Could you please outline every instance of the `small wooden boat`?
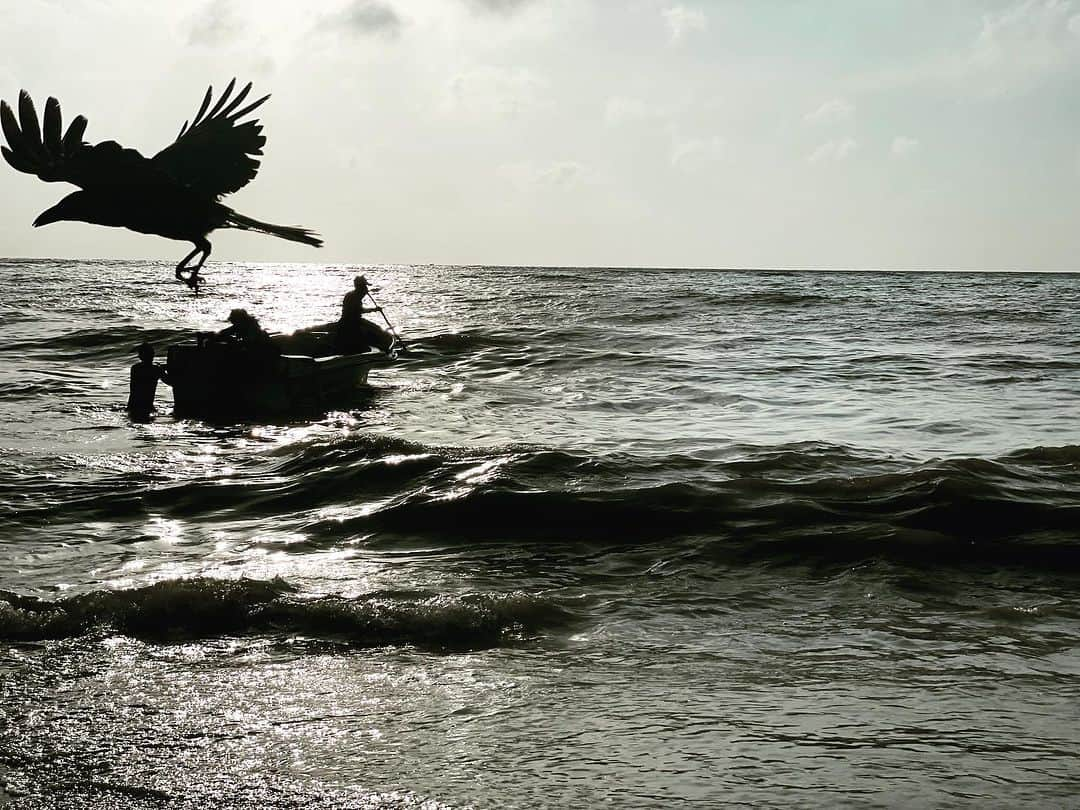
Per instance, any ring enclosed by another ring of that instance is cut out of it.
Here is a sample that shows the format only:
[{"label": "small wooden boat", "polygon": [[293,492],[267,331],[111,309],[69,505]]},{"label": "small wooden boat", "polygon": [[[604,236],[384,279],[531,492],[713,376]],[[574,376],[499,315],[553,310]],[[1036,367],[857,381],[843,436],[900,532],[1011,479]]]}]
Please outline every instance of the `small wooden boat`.
[{"label": "small wooden boat", "polygon": [[287,417],[318,413],[353,402],[366,385],[370,368],[388,365],[394,357],[375,350],[346,354],[337,353],[335,342],[336,324],[327,324],[285,335],[271,335],[269,345],[255,346],[210,341],[201,336],[195,341],[172,345],[168,350],[167,369],[172,387],[175,415],[218,421],[231,421],[270,417]]}]

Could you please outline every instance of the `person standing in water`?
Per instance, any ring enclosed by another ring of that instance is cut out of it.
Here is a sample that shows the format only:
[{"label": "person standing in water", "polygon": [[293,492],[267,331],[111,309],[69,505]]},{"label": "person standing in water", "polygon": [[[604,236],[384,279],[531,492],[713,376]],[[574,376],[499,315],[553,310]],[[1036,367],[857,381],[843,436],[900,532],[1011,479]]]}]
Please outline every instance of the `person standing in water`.
[{"label": "person standing in water", "polygon": [[158,380],[170,385],[168,374],[165,368],[154,363],[155,351],[151,343],[143,342],[137,350],[140,361],[131,367],[129,395],[127,409],[132,419],[138,421],[148,421],[153,411]]},{"label": "person standing in water", "polygon": [[364,314],[382,311],[381,307],[364,308],[363,302],[368,293],[368,284],[365,276],[359,275],[354,278],[354,288],[345,295],[342,304],[342,311],[338,326],[337,343],[340,350],[348,353],[365,351],[373,346],[389,354],[394,340],[393,337],[375,324],[365,319]]}]

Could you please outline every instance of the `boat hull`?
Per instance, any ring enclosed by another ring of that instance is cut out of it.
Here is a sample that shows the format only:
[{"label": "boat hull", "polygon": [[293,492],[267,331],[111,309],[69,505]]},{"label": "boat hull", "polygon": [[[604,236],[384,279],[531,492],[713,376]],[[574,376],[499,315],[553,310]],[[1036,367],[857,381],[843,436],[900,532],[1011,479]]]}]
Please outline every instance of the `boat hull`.
[{"label": "boat hull", "polygon": [[366,386],[369,369],[389,363],[384,355],[375,352],[319,357],[307,355],[274,355],[235,345],[186,343],[172,346],[168,350],[167,369],[173,391],[174,411],[177,416],[220,421],[248,420],[256,418],[297,416],[316,413],[349,405]]}]

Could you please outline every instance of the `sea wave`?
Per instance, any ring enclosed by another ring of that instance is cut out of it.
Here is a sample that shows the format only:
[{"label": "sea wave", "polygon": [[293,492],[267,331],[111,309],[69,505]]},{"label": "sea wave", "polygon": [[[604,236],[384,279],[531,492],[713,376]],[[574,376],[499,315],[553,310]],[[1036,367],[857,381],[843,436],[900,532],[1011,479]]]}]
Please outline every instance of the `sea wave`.
[{"label": "sea wave", "polygon": [[40,377],[36,379],[28,379],[11,382],[0,382],[0,399],[13,400],[32,400],[46,396],[61,396],[67,394],[78,394],[83,390],[78,384],[62,379],[49,379]]},{"label": "sea wave", "polygon": [[845,303],[845,297],[820,294],[765,290],[732,294],[700,294],[701,303],[713,307],[751,307],[784,308],[816,306]]},{"label": "sea wave", "polygon": [[127,355],[132,355],[139,344],[149,342],[160,346],[190,337],[192,332],[186,330],[155,328],[148,329],[135,326],[115,326],[101,329],[92,328],[72,331],[57,335],[40,336],[25,340],[8,342],[1,348],[5,352],[48,351],[57,355],[66,361],[76,359],[113,359]]},{"label": "sea wave", "polygon": [[[98,521],[150,515],[284,521],[322,545],[357,540],[390,546],[421,537],[451,544],[475,541],[541,541],[591,543],[641,543],[704,535],[746,557],[784,559],[801,554],[827,559],[922,554],[927,561],[996,561],[1080,568],[1080,447],[1033,447],[996,458],[954,458],[918,463],[829,444],[808,442],[768,447],[733,446],[722,453],[651,456],[626,453],[598,454],[515,445],[496,448],[437,447],[388,437],[354,435],[274,449],[225,474],[168,479],[166,471],[123,470],[94,480],[34,478],[11,468],[10,485],[0,485],[0,513],[16,524],[41,526],[62,513],[65,520]],[[0,456],[0,467],[15,462]]]},{"label": "sea wave", "polygon": [[115,632],[147,640],[170,641],[236,635],[287,635],[359,646],[413,645],[426,648],[475,649],[511,643],[544,630],[572,625],[576,614],[552,599],[523,592],[446,594],[422,592],[378,592],[350,598],[340,596],[300,597],[293,586],[280,578],[272,580],[191,578],[166,580],[142,587],[118,590],[99,590],[73,597],[49,600],[0,591],[0,639],[28,641],[64,638],[95,632]]},{"label": "sea wave", "polygon": [[407,344],[412,354],[429,354],[443,356],[448,356],[473,353],[482,350],[516,348],[523,345],[522,337],[509,333],[476,330],[457,333],[443,333],[409,338]]}]

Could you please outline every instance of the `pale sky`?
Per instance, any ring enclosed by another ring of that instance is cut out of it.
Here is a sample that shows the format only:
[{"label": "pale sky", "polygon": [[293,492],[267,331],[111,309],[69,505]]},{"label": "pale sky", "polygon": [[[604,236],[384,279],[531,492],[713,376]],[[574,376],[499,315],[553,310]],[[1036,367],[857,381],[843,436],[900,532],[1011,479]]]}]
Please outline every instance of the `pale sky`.
[{"label": "pale sky", "polygon": [[[263,0],[21,0],[0,6],[0,95],[11,103],[25,87],[42,110],[48,94],[60,99],[66,122],[80,112],[89,118],[86,141],[116,140],[150,156],[170,142],[196,110],[208,83],[221,89],[233,75],[274,96],[259,112],[268,140],[259,176],[225,202],[250,217],[319,230],[327,244],[319,251],[256,234],[215,231],[213,260],[726,267],[852,267],[1073,270],[1080,260],[1080,0],[617,0],[339,0],[288,4]],[[33,218],[74,187],[43,182],[0,164],[0,256],[180,258],[191,249],[184,243],[72,222],[31,229]]]}]

